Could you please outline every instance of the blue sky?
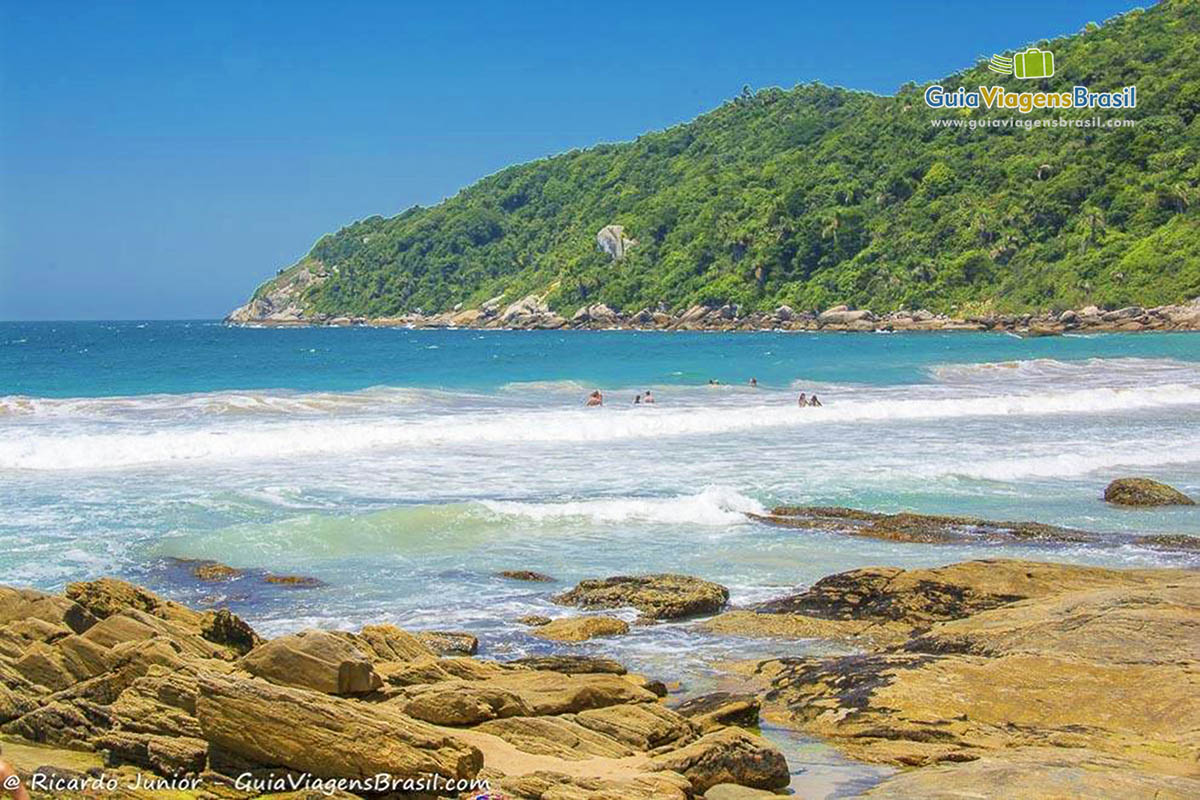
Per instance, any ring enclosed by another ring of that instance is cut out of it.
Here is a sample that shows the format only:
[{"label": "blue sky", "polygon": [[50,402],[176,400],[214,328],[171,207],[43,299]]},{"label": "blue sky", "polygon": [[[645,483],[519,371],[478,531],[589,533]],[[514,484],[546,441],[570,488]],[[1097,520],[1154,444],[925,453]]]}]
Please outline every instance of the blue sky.
[{"label": "blue sky", "polygon": [[608,2],[604,4],[335,2],[71,3],[0,0],[0,319],[216,318],[241,302],[259,282],[301,256],[319,236],[357,218],[433,203],[502,166],[604,141],[622,140],[695,117],[736,94],[743,85],[788,87],[812,80],[888,94],[905,81],[932,79],[1019,44],[1072,32],[1139,4],[1114,0],[1011,0],[973,3],[878,0],[838,3]]}]

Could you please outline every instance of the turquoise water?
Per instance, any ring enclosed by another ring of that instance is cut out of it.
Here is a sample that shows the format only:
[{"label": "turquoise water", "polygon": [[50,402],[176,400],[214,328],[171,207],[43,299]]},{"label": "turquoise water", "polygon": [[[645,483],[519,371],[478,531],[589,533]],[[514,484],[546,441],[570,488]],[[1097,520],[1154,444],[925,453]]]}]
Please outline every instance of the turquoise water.
[{"label": "turquoise water", "polygon": [[[794,591],[831,572],[869,564],[930,565],[977,557],[1010,556],[1100,564],[1197,566],[1197,556],[1144,549],[1132,540],[1147,533],[1200,533],[1197,508],[1129,512],[1099,501],[1104,484],[1117,475],[1148,474],[1200,497],[1200,334],[1149,334],[1027,339],[991,334],[842,334],[429,331],[350,329],[246,330],[209,323],[0,323],[0,582],[56,589],[73,580],[114,573],[191,604],[225,603],[269,636],[310,625],[350,628],[384,620],[412,628],[468,629],[480,635],[485,655],[502,658],[552,649],[513,621],[524,614],[564,615],[548,597],[581,578],[630,572],[679,571],[729,585],[736,604]],[[763,527],[743,515],[782,502],[968,514],[1078,526],[1104,534],[1101,545],[1051,547],[909,545]],[[631,635],[570,648],[606,653],[698,692],[723,681],[712,665],[726,659],[814,652],[823,642],[759,642],[707,636],[683,623],[634,628]],[[778,731],[807,797],[837,794],[877,774]],[[251,571],[245,579],[200,585],[171,558],[213,558]],[[326,583],[318,589],[284,590],[263,585],[261,571],[305,574]],[[494,577],[507,567],[554,574],[558,584],[519,584]],[[801,390],[820,394],[824,408],[797,409],[794,396]],[[584,409],[581,399],[595,387],[607,395],[604,408]],[[631,405],[634,394],[651,389],[659,400],[651,407]]]}]

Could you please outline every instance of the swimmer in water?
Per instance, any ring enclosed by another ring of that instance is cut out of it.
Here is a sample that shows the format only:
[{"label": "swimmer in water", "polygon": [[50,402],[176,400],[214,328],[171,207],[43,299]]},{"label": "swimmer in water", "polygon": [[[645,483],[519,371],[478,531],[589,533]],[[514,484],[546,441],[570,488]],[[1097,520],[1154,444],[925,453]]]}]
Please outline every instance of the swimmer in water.
[{"label": "swimmer in water", "polygon": [[808,405],[811,407],[821,407],[822,403],[819,400],[815,394],[810,398]]},{"label": "swimmer in water", "polygon": [[589,407],[600,406],[603,404],[603,396],[599,390],[595,390],[586,398],[585,406]]},{"label": "swimmer in water", "polygon": [[637,394],[633,402],[634,406],[642,403],[642,394]]},{"label": "swimmer in water", "polygon": [[749,381],[749,385],[752,387],[757,387],[758,383],[756,377],[751,377]]},{"label": "swimmer in water", "polygon": [[805,407],[808,405],[807,396],[805,392],[800,392],[798,399],[798,407]]},{"label": "swimmer in water", "polygon": [[655,399],[648,389],[645,393],[643,400],[643,403],[648,404],[653,404],[656,402]]}]

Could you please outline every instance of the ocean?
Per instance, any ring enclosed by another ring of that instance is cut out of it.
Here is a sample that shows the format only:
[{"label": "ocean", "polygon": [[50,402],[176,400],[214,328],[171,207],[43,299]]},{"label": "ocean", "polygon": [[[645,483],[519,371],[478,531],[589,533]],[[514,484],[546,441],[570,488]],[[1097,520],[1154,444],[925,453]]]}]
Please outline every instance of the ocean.
[{"label": "ocean", "polygon": [[[719,665],[730,660],[821,652],[828,643],[763,641],[703,635],[686,622],[634,627],[628,636],[558,646],[536,639],[514,620],[526,614],[566,615],[548,598],[582,578],[662,570],[696,575],[728,585],[736,605],[794,592],[826,574],[866,565],[926,566],[980,557],[1016,557],[1117,566],[1200,566],[1200,555],[1147,549],[1132,541],[1141,534],[1200,533],[1200,507],[1127,511],[1101,502],[1103,487],[1115,476],[1145,474],[1200,497],[1200,334],[1111,334],[1028,339],[985,333],[874,334],[589,332],[367,329],[240,329],[213,322],[0,322],[0,583],[58,590],[71,581],[115,574],[191,605],[227,605],[267,636],[311,626],[350,629],[381,621],[413,629],[469,630],[480,637],[482,656],[503,659],[558,650],[609,654],[654,677],[680,681],[691,694],[728,683]],[[784,502],[1039,521],[1100,532],[1102,543],[1086,545],[918,545],[767,527],[744,516]],[[878,777],[881,770],[847,762],[814,742],[773,729],[808,797],[837,796]],[[177,559],[214,559],[250,572],[228,583],[199,583]],[[263,571],[316,577],[322,586],[299,589],[263,584]],[[551,573],[558,584],[523,584],[495,576],[503,568]],[[598,387],[607,398],[603,408],[583,408],[584,395]],[[799,391],[819,394],[823,408],[797,408]],[[657,404],[633,405],[634,396],[649,389]]]}]

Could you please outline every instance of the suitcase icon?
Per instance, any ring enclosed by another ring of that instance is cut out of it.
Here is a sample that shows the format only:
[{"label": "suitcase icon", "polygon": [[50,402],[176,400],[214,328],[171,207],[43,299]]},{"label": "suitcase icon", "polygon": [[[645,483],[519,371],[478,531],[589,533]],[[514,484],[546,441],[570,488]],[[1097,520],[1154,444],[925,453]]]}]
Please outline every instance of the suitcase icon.
[{"label": "suitcase icon", "polygon": [[1054,58],[1052,52],[1040,50],[1036,48],[1030,48],[1024,52],[1016,53],[1013,58],[1013,73],[1017,79],[1031,79],[1052,77],[1054,73]]}]

